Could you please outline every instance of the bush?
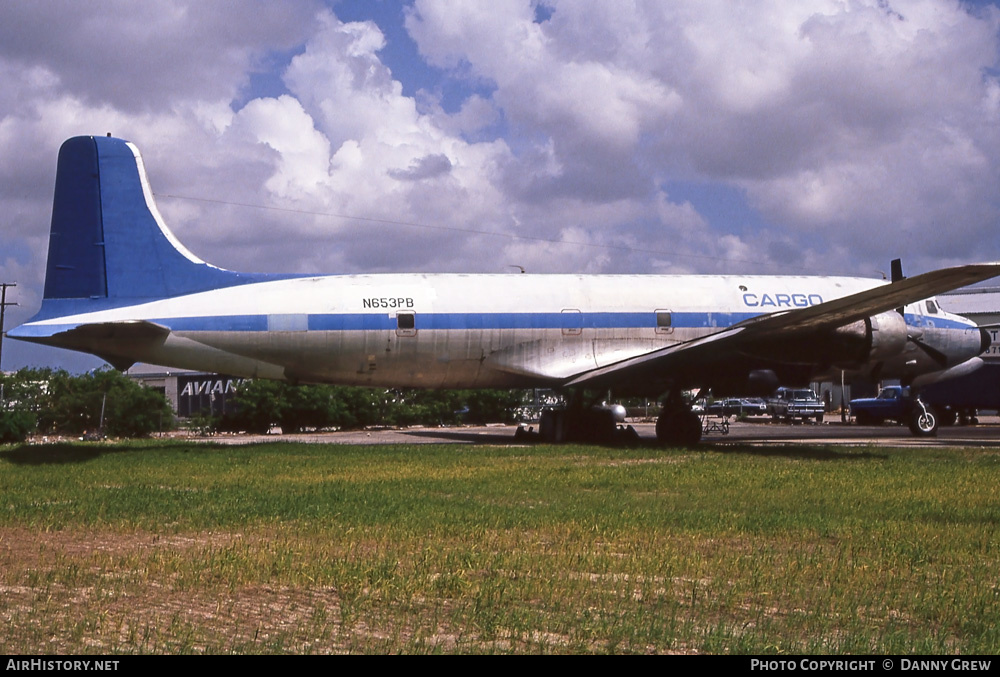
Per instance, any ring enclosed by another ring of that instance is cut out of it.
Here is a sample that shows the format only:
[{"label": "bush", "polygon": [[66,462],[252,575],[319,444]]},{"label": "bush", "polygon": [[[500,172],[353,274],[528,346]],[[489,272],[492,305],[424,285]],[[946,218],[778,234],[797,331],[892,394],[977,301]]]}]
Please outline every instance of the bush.
[{"label": "bush", "polygon": [[36,422],[35,415],[27,411],[4,411],[0,413],[0,443],[9,443],[22,442],[35,430]]},{"label": "bush", "polygon": [[38,412],[38,428],[45,431],[77,435],[102,429],[103,434],[114,437],[135,437],[148,435],[156,431],[170,428],[173,424],[173,414],[164,396],[157,391],[143,387],[116,370],[101,369],[76,377],[64,371],[53,372],[49,380],[44,405]]},{"label": "bush", "polygon": [[522,398],[522,391],[490,390],[428,390],[406,389],[381,390],[372,388],[319,385],[294,385],[282,382],[261,380],[248,380],[239,386],[235,400],[236,408],[219,423],[222,430],[266,433],[272,426],[280,425],[284,433],[300,432],[306,429],[338,428],[343,429],[360,428],[377,425],[392,426],[453,424],[465,421],[476,423],[516,421]]}]

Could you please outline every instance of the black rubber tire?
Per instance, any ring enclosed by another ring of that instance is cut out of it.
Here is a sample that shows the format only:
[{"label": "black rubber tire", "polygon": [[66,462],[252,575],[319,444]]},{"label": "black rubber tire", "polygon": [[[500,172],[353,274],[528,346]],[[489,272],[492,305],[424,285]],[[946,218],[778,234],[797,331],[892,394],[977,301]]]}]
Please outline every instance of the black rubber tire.
[{"label": "black rubber tire", "polygon": [[922,408],[917,406],[911,414],[909,421],[909,428],[913,435],[920,437],[927,437],[936,436],[938,429],[938,418],[934,411],[931,407]]},{"label": "black rubber tire", "polygon": [[656,433],[658,442],[663,446],[674,447],[686,447],[695,446],[700,442],[702,434],[702,427],[700,418],[694,412],[682,410],[670,412],[665,412],[661,414],[656,423]]},{"label": "black rubber tire", "polygon": [[878,425],[882,422],[869,414],[865,412],[860,412],[855,415],[855,420],[857,425],[866,426]]},{"label": "black rubber tire", "polygon": [[939,425],[944,426],[951,426],[955,425],[959,418],[958,412],[953,409],[949,408],[942,411],[936,411],[939,419]]}]

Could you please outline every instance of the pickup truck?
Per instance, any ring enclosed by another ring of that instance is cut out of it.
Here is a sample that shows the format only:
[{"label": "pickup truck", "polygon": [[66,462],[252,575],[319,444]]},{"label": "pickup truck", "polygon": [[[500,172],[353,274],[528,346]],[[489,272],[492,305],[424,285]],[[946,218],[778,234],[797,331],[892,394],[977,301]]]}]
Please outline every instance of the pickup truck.
[{"label": "pickup truck", "polygon": [[921,436],[935,436],[938,428],[938,418],[933,408],[925,404],[905,386],[887,386],[882,389],[877,397],[854,399],[850,401],[850,409],[858,425],[876,425],[890,419],[902,424],[907,424],[914,435]]},{"label": "pickup truck", "polygon": [[778,389],[768,402],[768,409],[773,420],[777,421],[782,420],[790,422],[797,418],[803,420],[812,419],[819,423],[823,421],[825,408],[822,402],[810,388],[787,388],[783,387]]}]

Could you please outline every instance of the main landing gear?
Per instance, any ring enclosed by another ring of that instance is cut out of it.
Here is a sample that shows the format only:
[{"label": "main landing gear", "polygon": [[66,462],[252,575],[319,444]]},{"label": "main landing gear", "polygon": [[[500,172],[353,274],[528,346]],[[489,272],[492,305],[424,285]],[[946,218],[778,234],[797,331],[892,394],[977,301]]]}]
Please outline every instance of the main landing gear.
[{"label": "main landing gear", "polygon": [[694,446],[700,442],[702,434],[702,425],[700,419],[682,399],[673,397],[668,397],[656,422],[656,437],[660,445],[673,447],[680,446]]},{"label": "main landing gear", "polygon": [[576,392],[571,395],[568,406],[564,409],[549,409],[542,412],[539,425],[538,438],[545,442],[576,442],[606,444],[634,444],[639,440],[638,435],[632,426],[625,424],[625,409],[620,405],[608,405],[601,402],[586,402],[583,393]]},{"label": "main landing gear", "polygon": [[[574,392],[566,409],[551,409],[542,411],[538,433],[527,431],[522,428],[518,430],[517,437],[538,439],[549,443],[574,442],[629,445],[637,443],[640,439],[633,427],[625,424],[625,409],[619,405],[607,405],[603,403],[586,403],[582,395]],[[702,435],[701,419],[680,396],[666,398],[656,424],[656,435],[658,443],[663,446],[679,447],[698,445]]]},{"label": "main landing gear", "polygon": [[546,410],[542,412],[539,427],[539,436],[542,441],[555,443],[562,442],[574,442],[628,445],[638,441],[638,435],[631,425],[624,425],[624,408],[619,406],[596,405],[589,407]]}]

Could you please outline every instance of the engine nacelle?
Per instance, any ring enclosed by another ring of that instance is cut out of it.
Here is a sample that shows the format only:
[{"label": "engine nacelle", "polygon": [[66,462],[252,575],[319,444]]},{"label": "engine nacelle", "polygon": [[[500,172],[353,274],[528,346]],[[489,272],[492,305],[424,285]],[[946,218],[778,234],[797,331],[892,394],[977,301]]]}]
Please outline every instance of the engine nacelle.
[{"label": "engine nacelle", "polygon": [[604,415],[609,416],[612,421],[616,423],[624,423],[627,416],[627,410],[622,404],[613,404],[601,403],[603,404],[591,406],[591,411],[598,411],[604,413]]},{"label": "engine nacelle", "polygon": [[785,339],[771,339],[753,346],[747,353],[778,364],[789,365],[811,365],[822,364],[848,369],[858,368],[868,362],[886,360],[900,354],[906,346],[908,329],[903,317],[894,311],[889,311],[824,332],[798,334]]},{"label": "engine nacelle", "polygon": [[857,366],[867,362],[885,360],[900,354],[906,346],[908,330],[904,317],[894,311],[889,311],[837,328],[830,337],[831,363],[846,367]]}]

